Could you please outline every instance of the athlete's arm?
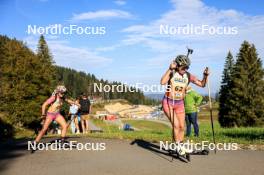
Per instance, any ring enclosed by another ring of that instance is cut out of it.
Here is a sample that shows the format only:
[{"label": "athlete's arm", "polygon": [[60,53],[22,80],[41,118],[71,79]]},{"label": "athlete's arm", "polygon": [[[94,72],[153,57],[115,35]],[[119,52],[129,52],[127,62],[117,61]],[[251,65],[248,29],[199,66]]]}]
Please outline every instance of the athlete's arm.
[{"label": "athlete's arm", "polygon": [[178,65],[174,62],[173,61],[170,65],[169,69],[168,69],[162,77],[160,83],[162,85],[166,85],[168,82],[170,78],[171,74],[174,68],[175,70],[177,66]]},{"label": "athlete's arm", "polygon": [[79,110],[81,107],[80,103],[78,102],[75,103],[78,107]]},{"label": "athlete's arm", "polygon": [[203,75],[203,79],[202,80],[198,80],[198,79],[191,81],[198,86],[203,87],[205,87],[208,80],[209,73],[209,69],[207,67],[204,71]]},{"label": "athlete's arm", "polygon": [[76,103],[72,100],[66,98],[65,101],[70,104],[72,104],[70,105],[74,104]]},{"label": "athlete's arm", "polygon": [[75,102],[75,101],[69,99],[65,99],[66,102],[72,105],[73,104],[77,105],[80,109],[80,104]]},{"label": "athlete's arm", "polygon": [[49,104],[47,102],[47,101],[43,103],[42,108],[42,116],[45,116],[46,114],[46,109]]}]

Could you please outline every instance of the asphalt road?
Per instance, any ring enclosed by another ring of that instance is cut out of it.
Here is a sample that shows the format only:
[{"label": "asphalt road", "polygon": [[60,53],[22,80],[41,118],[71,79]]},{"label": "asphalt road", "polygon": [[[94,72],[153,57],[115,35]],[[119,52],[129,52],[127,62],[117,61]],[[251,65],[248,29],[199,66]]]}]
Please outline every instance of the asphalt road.
[{"label": "asphalt road", "polygon": [[[68,140],[75,140],[79,143],[91,143],[91,145],[97,145],[100,143],[105,143],[105,151],[85,150],[80,151],[76,149],[69,151],[56,151],[50,150],[36,151],[33,155],[28,151],[26,141],[11,142],[7,144],[0,144],[0,174],[5,175],[43,175],[54,174],[59,175],[61,174],[66,175],[70,174],[75,175],[89,174],[100,175],[156,175],[160,174],[165,175],[176,174],[185,175],[183,174],[208,175],[222,175],[226,174],[231,175],[264,175],[264,151],[252,151],[248,150],[230,151],[219,151],[216,155],[212,152],[207,156],[195,155],[191,156],[191,162],[187,163],[175,157],[173,162],[167,152],[159,150],[159,145],[140,140],[133,141],[100,139],[82,138],[71,138]],[[45,139],[44,142],[50,142],[52,139]],[[94,148],[99,148],[95,146]]]}]

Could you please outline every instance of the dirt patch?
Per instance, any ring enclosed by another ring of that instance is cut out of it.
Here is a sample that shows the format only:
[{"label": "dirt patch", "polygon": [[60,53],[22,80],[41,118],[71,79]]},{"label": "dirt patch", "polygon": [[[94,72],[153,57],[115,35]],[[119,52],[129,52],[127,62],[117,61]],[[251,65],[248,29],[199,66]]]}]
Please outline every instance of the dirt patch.
[{"label": "dirt patch", "polygon": [[130,117],[128,118],[135,117],[143,117],[147,115],[151,115],[149,114],[155,110],[152,107],[144,105],[133,105],[117,103],[113,103],[115,104],[109,104],[104,107],[107,112],[120,115],[120,117]]}]

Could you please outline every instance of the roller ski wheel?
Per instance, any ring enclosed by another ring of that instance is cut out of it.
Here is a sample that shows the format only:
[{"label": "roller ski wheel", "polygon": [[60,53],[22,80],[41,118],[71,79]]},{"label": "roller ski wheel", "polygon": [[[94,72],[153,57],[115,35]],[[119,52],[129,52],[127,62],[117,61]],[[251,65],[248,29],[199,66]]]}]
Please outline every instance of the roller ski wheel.
[{"label": "roller ski wheel", "polygon": [[202,150],[202,155],[208,155],[209,154],[209,150]]},{"label": "roller ski wheel", "polygon": [[189,153],[181,154],[178,153],[178,157],[179,157],[185,160],[185,162],[190,162],[191,161],[191,157]]},{"label": "roller ski wheel", "polygon": [[181,152],[181,154],[176,150],[168,150],[170,156],[171,155],[173,158],[173,155],[177,156],[177,157],[185,162],[186,162],[186,163],[191,161],[191,154],[190,153],[186,153],[182,154]]},{"label": "roller ski wheel", "polygon": [[189,153],[186,153],[185,156],[187,161],[190,162],[191,162],[191,157]]},{"label": "roller ski wheel", "polygon": [[36,149],[32,148],[29,150],[31,154],[35,153],[38,149],[38,143],[34,143],[36,144]]},{"label": "roller ski wheel", "polygon": [[31,149],[30,152],[32,154],[36,152],[38,150],[36,149]]}]

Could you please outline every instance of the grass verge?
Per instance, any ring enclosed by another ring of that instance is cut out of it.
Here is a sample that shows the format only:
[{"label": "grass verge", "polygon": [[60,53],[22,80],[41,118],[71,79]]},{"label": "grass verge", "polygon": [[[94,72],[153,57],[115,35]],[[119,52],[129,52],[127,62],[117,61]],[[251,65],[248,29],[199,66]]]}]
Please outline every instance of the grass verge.
[{"label": "grass verge", "polygon": [[[118,125],[108,124],[100,120],[92,119],[95,125],[96,125],[103,129],[103,133],[90,133],[82,135],[77,136],[86,137],[109,138],[123,139],[127,139],[131,140],[136,139],[141,139],[154,142],[163,141],[171,141],[171,128],[164,124],[151,121],[143,120],[124,120],[123,122],[131,125],[134,127],[139,129],[139,131],[127,131],[119,130]],[[255,127],[245,128],[244,127],[238,128],[221,128],[218,122],[215,122],[215,131],[216,141],[219,143],[236,143],[244,145],[264,145],[264,128],[259,127]],[[206,141],[213,142],[212,136],[211,125],[209,121],[200,121],[200,136],[196,137],[192,136],[186,139],[192,140],[195,142],[199,142]],[[16,132],[15,139],[23,138],[27,138],[32,137],[32,132],[24,129]],[[73,136],[72,134],[68,133],[69,136]]]}]

